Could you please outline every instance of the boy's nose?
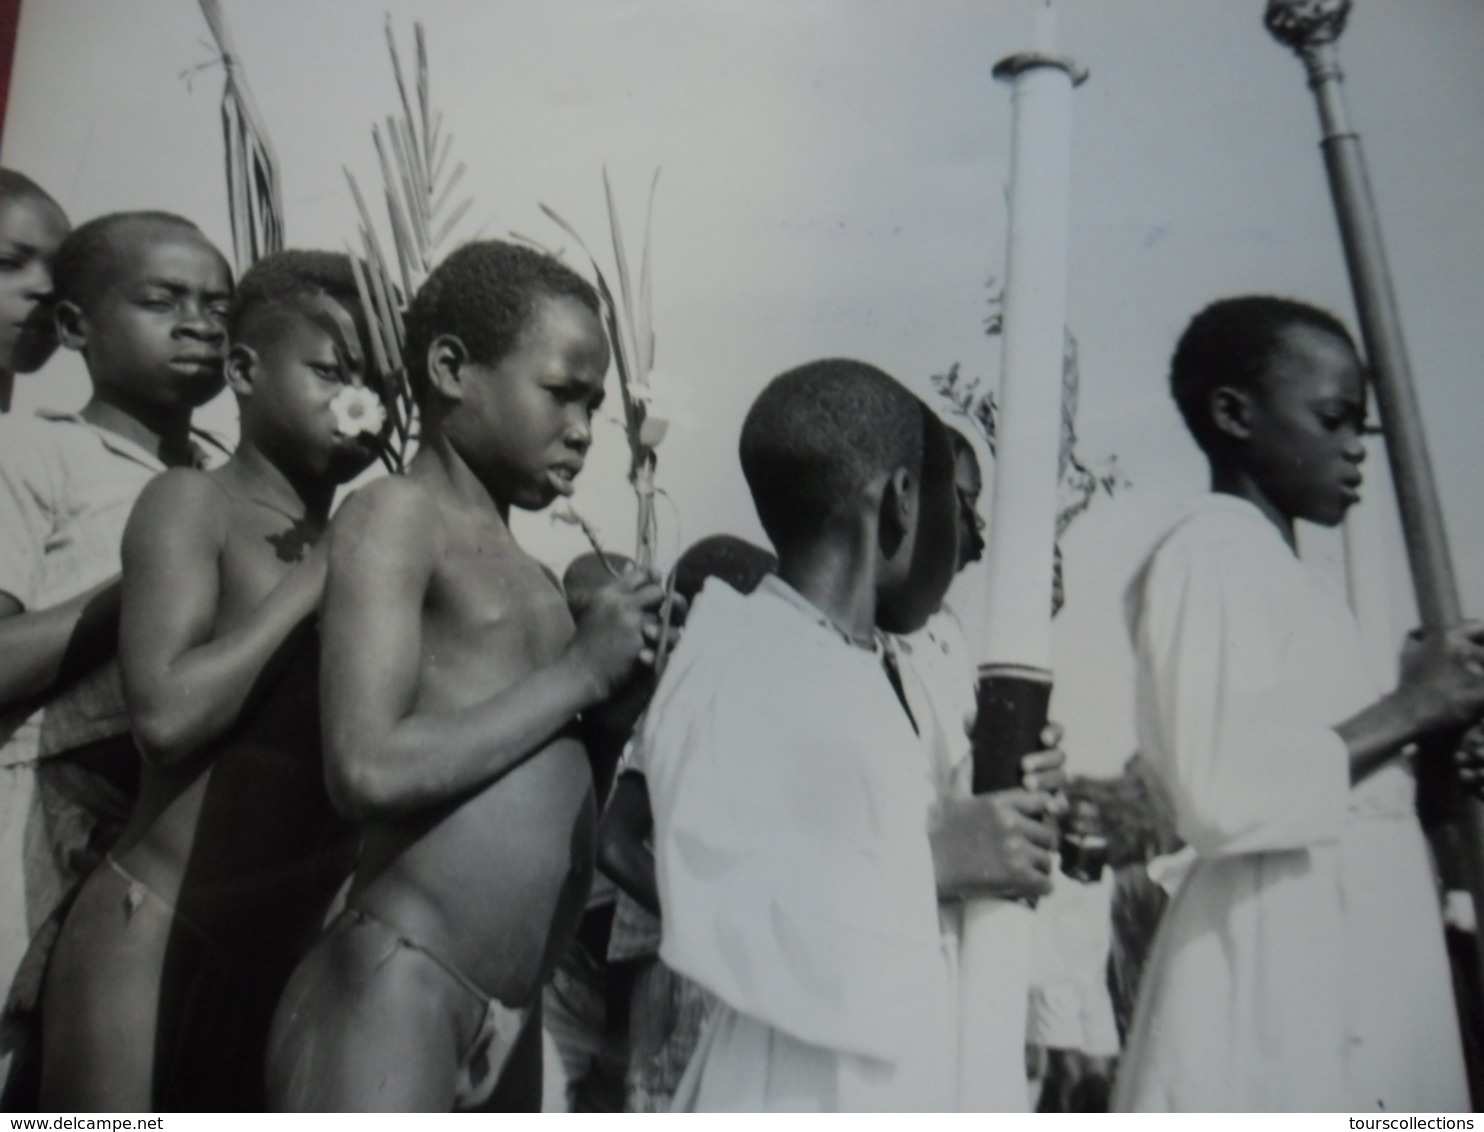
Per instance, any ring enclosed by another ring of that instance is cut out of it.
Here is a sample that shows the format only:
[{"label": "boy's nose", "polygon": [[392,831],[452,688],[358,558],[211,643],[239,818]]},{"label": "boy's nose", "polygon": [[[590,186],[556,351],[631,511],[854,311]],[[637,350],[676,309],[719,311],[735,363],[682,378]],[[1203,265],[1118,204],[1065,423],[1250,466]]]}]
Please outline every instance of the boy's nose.
[{"label": "boy's nose", "polygon": [[225,340],[225,329],[222,318],[204,308],[189,303],[183,308],[182,317],[176,326],[177,333],[188,335],[212,342],[220,342]]},{"label": "boy's nose", "polygon": [[591,421],[585,418],[570,421],[563,435],[563,440],[566,445],[577,450],[584,455],[592,443]]}]

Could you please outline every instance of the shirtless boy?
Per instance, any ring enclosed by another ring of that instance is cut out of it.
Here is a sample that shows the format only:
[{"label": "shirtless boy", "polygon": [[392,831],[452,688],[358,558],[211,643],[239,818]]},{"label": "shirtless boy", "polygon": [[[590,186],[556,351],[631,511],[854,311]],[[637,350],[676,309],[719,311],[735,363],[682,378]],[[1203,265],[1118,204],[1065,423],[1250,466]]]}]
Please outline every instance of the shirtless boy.
[{"label": "shirtless boy", "polygon": [[43,1104],[50,1108],[109,1111],[262,1109],[266,1035],[278,994],[323,921],[328,903],[353,866],[351,831],[335,815],[324,788],[315,689],[317,655],[311,622],[324,582],[324,555],[317,549],[335,489],[374,460],[377,433],[341,433],[334,410],[337,399],[376,396],[364,388],[354,276],[345,255],[289,251],[261,260],[242,280],[230,310],[227,378],[240,406],[240,443],[230,462],[211,473],[185,469],[165,473],[145,488],[124,532],[120,656],[135,739],[145,759],[140,796],[122,839],[87,883],[67,919],[49,972],[44,1007]]},{"label": "shirtless boy", "polygon": [[66,215],[50,196],[29,178],[15,170],[0,168],[0,414],[10,410],[15,374],[39,370],[57,346],[50,299],[52,294],[51,269],[53,255],[70,228]]},{"label": "shirtless boy", "polygon": [[269,1054],[269,1100],[287,1110],[359,1109],[429,1111],[485,1107],[536,1107],[540,1093],[540,991],[582,912],[592,875],[594,804],[588,757],[573,730],[574,717],[627,682],[656,649],[662,588],[650,577],[631,573],[598,593],[575,631],[560,587],[515,542],[508,525],[511,508],[537,510],[570,493],[591,442],[591,415],[601,401],[609,354],[592,288],[562,264],[528,249],[490,240],[464,246],[438,267],[414,300],[407,319],[409,370],[422,411],[422,442],[406,476],[377,481],[350,498],[332,526],[323,629],[322,700],[328,781],[335,803],[361,827],[365,846],[345,910],[295,973],[276,1016]]}]

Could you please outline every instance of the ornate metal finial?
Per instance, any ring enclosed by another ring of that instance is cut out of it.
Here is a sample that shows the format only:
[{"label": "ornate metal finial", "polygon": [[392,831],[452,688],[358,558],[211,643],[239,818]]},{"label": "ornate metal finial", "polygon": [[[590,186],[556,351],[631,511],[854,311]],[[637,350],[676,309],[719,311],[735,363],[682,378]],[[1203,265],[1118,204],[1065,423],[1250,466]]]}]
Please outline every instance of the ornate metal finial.
[{"label": "ornate metal finial", "polygon": [[1264,18],[1265,26],[1275,38],[1301,55],[1310,48],[1333,43],[1342,35],[1351,7],[1351,0],[1270,0]]}]

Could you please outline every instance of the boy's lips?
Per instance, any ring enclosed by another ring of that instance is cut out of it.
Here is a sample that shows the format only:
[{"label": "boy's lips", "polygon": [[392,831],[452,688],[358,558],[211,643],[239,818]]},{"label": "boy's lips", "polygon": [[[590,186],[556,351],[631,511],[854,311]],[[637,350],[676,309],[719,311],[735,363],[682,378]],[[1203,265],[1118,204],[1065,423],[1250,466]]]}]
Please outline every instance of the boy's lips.
[{"label": "boy's lips", "polygon": [[173,368],[199,372],[211,369],[220,369],[223,363],[222,355],[204,355],[183,355],[173,358],[170,363]]},{"label": "boy's lips", "polygon": [[548,468],[548,480],[559,493],[564,496],[570,496],[575,491],[575,479],[581,471],[583,466],[581,462],[553,465]]}]

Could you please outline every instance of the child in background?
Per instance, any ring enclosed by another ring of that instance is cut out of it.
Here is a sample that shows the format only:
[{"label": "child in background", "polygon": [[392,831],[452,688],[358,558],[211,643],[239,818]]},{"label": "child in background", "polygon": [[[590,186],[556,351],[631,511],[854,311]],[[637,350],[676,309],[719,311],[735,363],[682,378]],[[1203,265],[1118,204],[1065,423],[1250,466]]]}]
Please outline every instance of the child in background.
[{"label": "child in background", "polygon": [[341,404],[359,398],[381,407],[366,385],[355,279],[345,255],[287,250],[259,261],[241,280],[229,314],[227,378],[240,410],[240,443],[228,464],[214,471],[173,470],[157,478],[142,493],[124,535],[120,658],[134,734],[145,763],[139,801],[118,844],[85,884],[65,923],[48,974],[44,1008],[43,1108],[77,1111],[249,1111],[263,1108],[264,1055],[273,1009],[289,975],[319,929],[332,896],[354,866],[352,832],[336,815],[325,792],[316,696],[317,650],[312,620],[320,599],[326,561],[318,545],[336,488],[369,466],[381,436],[352,426]]},{"label": "child in background", "polygon": [[[618,886],[613,927],[607,951],[611,979],[627,989],[629,1048],[624,1084],[624,1110],[632,1112],[666,1112],[697,1043],[711,1001],[706,992],[665,965],[659,958],[661,927],[652,843],[653,817],[645,781],[641,749],[630,744],[621,763],[612,796],[600,822],[597,864]],[[692,545],[675,564],[674,590],[692,603],[708,578],[716,577],[741,594],[750,594],[778,565],[775,555],[740,538],[724,534],[711,536]]]},{"label": "child in background", "polygon": [[1137,661],[1136,706],[1140,747],[1170,791],[1179,830],[1196,858],[1160,925],[1113,1099],[1122,1110],[1448,1111],[1469,1105],[1435,886],[1414,804],[1414,781],[1403,751],[1416,738],[1469,725],[1484,709],[1484,631],[1477,623],[1410,643],[1397,690],[1382,696],[1345,598],[1296,557],[1295,521],[1335,526],[1358,497],[1366,400],[1364,369],[1348,332],[1332,315],[1299,302],[1259,296],[1218,301],[1193,318],[1175,350],[1170,381],[1177,405],[1209,464],[1211,491],[1158,545],[1128,591]]},{"label": "child in background", "polygon": [[652,576],[632,572],[600,591],[575,629],[559,585],[516,543],[508,527],[511,508],[537,510],[570,493],[592,440],[591,417],[602,398],[609,353],[592,287],[556,260],[523,247],[487,240],[458,248],[431,274],[408,311],[406,357],[421,411],[422,442],[407,474],[375,482],[350,497],[333,523],[322,633],[321,689],[328,782],[336,804],[363,832],[362,858],[344,910],[300,966],[279,1005],[269,1053],[269,1098],[278,1108],[425,1111],[538,1106],[541,1092],[541,991],[581,916],[591,879],[595,811],[589,759],[573,728],[577,715],[621,689],[659,647],[662,588]]},{"label": "child in background", "polygon": [[688,617],[686,633],[671,656],[638,736],[654,815],[656,875],[664,920],[661,959],[720,1000],[674,1099],[679,1109],[938,1110],[952,1107],[952,1039],[947,964],[939,932],[935,867],[927,825],[934,797],[928,762],[878,631],[915,632],[940,603],[953,574],[956,552],[952,459],[946,431],[924,405],[882,371],[848,359],[812,363],[775,378],[756,399],[741,430],[740,460],[760,518],[780,558],[779,571],[745,598],[719,581],[708,585]]},{"label": "child in background", "polygon": [[15,374],[37,371],[53,353],[57,345],[52,305],[52,259],[71,225],[58,204],[31,179],[16,171],[0,167],[0,414],[10,411]]},{"label": "child in background", "polygon": [[[200,466],[206,457],[191,439],[191,413],[222,389],[226,310],[233,284],[227,262],[191,222],[168,213],[111,214],[80,226],[62,242],[52,263],[56,318],[61,344],[82,353],[93,386],[92,397],[80,413],[43,412],[35,419],[0,419],[0,774],[0,982],[8,989],[28,940],[97,862],[127,821],[137,787],[138,764],[115,664],[121,538],[130,509],[147,482],[168,466]],[[14,1009],[33,1005],[40,978],[29,964],[27,984],[11,1002]]]}]

